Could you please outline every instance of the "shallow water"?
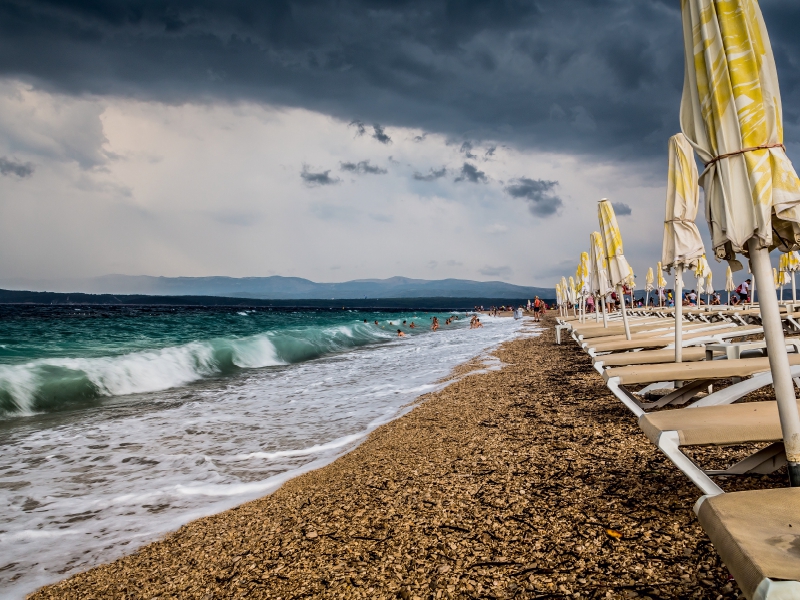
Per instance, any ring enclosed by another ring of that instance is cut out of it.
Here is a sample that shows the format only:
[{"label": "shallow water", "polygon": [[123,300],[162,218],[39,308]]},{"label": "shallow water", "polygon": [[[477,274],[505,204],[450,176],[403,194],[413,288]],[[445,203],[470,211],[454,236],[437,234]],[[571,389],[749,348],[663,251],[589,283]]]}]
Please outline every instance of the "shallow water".
[{"label": "shallow water", "polygon": [[0,596],[16,598],[64,575],[117,557],[190,520],[268,493],[289,478],[324,464],[357,445],[373,428],[401,414],[412,399],[434,389],[451,368],[518,334],[520,323],[510,319],[484,319],[485,328],[469,331],[466,318],[434,334],[423,326],[400,340],[394,332],[403,319],[427,325],[433,313],[366,313],[343,311],[286,312],[203,309],[100,310],[46,309],[4,309],[0,316],[0,446]]}]

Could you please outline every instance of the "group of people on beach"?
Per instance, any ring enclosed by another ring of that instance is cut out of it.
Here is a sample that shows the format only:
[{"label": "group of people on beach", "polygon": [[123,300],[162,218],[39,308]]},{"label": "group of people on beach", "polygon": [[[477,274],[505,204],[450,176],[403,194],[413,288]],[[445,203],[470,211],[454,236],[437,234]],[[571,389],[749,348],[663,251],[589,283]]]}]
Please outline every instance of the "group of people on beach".
[{"label": "group of people on beach", "polygon": [[[696,290],[692,289],[682,293],[682,306],[722,305],[721,295],[717,292],[707,295],[706,300]],[[749,277],[730,294],[730,304],[735,305],[752,302],[751,295],[752,281]],[[654,307],[658,306],[675,307],[675,292],[671,289],[660,289],[648,299],[648,306]],[[635,307],[640,308],[646,306],[643,298],[636,299],[632,298],[632,290],[624,287],[622,296],[627,307]],[[612,311],[616,310],[621,301],[617,293],[612,291],[605,298],[607,310]],[[592,313],[599,308],[595,305],[594,297],[590,295],[586,299],[585,309],[587,313]],[[538,314],[534,307],[534,315]]]}]

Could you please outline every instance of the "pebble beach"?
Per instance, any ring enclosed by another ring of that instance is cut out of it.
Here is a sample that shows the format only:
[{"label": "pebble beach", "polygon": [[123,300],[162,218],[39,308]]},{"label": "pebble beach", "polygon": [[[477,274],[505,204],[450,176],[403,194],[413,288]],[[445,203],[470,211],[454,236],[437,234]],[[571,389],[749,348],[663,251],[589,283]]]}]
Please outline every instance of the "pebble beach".
[{"label": "pebble beach", "polygon": [[[374,431],[360,446],[325,467],[290,480],[272,494],[227,511],[195,521],[130,555],[38,590],[29,598],[201,598],[404,598],[736,598],[740,593],[691,511],[699,492],[643,435],[625,408],[608,391],[575,344],[554,345],[553,316],[546,316],[539,329],[528,319],[522,336],[500,346],[493,355],[504,364],[500,370],[483,370],[479,359],[454,369],[452,384],[418,399],[414,410]],[[770,486],[770,476],[736,481],[737,488]]]}]

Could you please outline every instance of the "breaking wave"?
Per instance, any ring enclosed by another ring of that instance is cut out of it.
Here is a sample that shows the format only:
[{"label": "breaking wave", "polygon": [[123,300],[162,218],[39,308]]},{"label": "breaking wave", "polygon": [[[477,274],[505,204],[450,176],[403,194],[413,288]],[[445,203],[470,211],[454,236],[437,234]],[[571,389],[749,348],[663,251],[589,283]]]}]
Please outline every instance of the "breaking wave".
[{"label": "breaking wave", "polygon": [[98,398],[159,391],[182,386],[204,378],[229,374],[239,370],[291,364],[387,340],[392,336],[367,324],[329,326],[276,331],[240,338],[220,338],[193,342],[178,346],[104,357],[82,358],[47,358],[14,365],[0,365],[0,416],[15,416],[68,409],[95,402]]}]

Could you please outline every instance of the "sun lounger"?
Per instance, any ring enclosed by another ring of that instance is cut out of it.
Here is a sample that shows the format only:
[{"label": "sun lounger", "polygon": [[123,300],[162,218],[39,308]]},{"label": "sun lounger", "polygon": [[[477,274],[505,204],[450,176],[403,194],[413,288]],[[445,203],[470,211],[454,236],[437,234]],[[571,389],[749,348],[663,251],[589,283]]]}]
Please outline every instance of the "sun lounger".
[{"label": "sun lounger", "polygon": [[[600,341],[593,344],[586,343],[584,347],[591,357],[603,352],[618,352],[639,349],[647,349],[664,348],[672,346],[674,342],[674,332],[669,332],[664,335],[641,338],[634,338],[630,340]],[[728,324],[723,326],[705,328],[691,331],[683,335],[683,345],[696,345],[738,337],[748,336],[763,333],[763,328],[759,326],[732,326]]]},{"label": "sun lounger", "polygon": [[[610,391],[638,417],[644,414],[646,410],[672,405],[680,405],[691,401],[701,390],[721,379],[751,377],[710,394],[696,402],[693,406],[710,406],[730,404],[749,393],[772,383],[768,357],[747,359],[635,365],[609,368],[603,372],[603,376]],[[676,381],[688,382],[654,402],[642,402],[628,388],[635,385],[645,385],[651,388],[655,384]],[[800,354],[789,354],[789,360],[793,377],[800,377]]]},{"label": "sun lounger", "polygon": [[[639,426],[648,438],[706,494],[722,493],[721,489],[710,479],[708,475],[737,475],[749,473],[770,473],[786,464],[786,460],[783,447],[781,426],[776,402],[750,402],[717,406],[692,407],[639,415]],[[728,445],[772,442],[768,446],[725,470],[703,471],[679,449],[688,446],[724,446]]]},{"label": "sun lounger", "polygon": [[796,488],[773,489],[744,491],[703,497],[695,504],[695,512],[701,525],[709,537],[720,556],[746,597],[752,600],[783,600],[800,598],[800,489]]}]

